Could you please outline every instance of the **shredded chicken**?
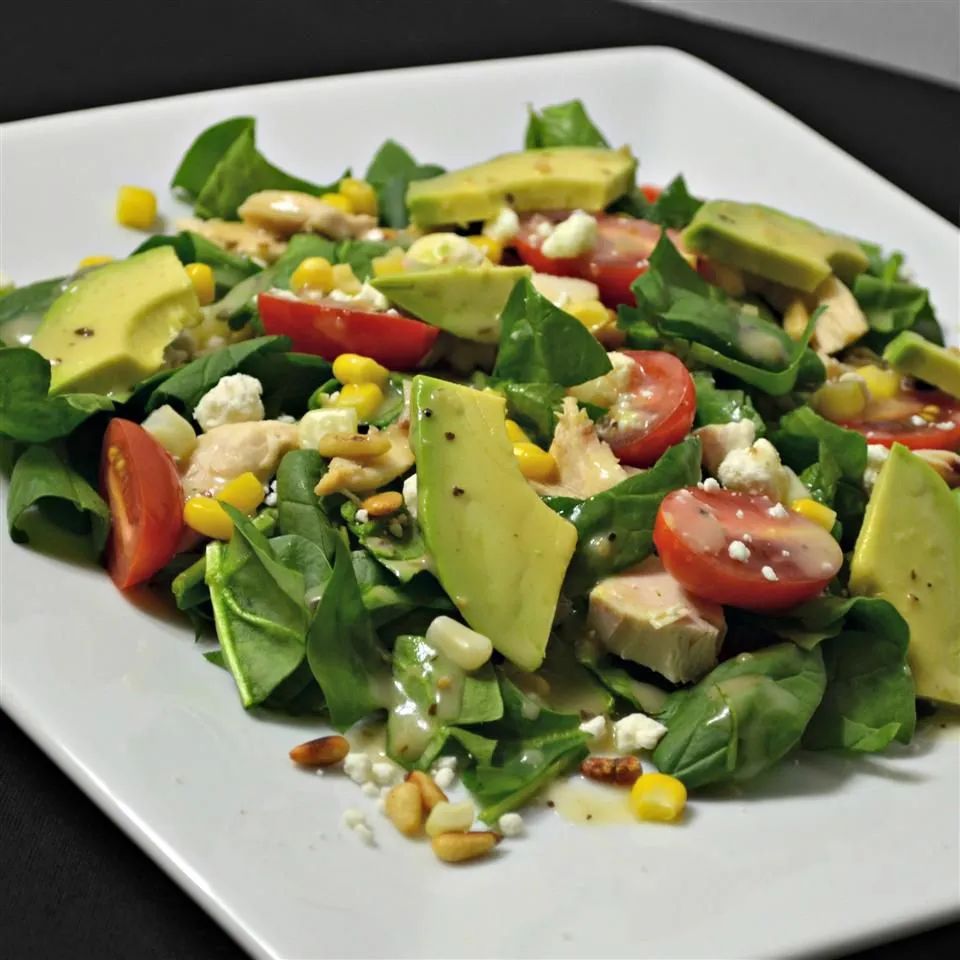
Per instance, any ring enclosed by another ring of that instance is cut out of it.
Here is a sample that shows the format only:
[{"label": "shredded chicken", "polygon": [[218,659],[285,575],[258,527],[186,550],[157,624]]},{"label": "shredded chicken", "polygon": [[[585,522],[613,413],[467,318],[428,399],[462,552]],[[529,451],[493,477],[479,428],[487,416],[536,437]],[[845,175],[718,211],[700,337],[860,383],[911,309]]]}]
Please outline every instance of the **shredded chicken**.
[{"label": "shredded chicken", "polygon": [[286,242],[267,231],[246,223],[233,222],[216,219],[203,220],[196,218],[185,218],[177,221],[176,225],[179,230],[191,231],[204,237],[227,251],[232,251],[268,264],[274,262],[286,249]]},{"label": "shredded chicken", "polygon": [[408,426],[395,422],[383,431],[383,436],[389,438],[391,445],[388,451],[377,457],[358,460],[335,456],[330,461],[327,469],[314,491],[321,496],[346,490],[356,493],[366,493],[380,488],[408,471],[413,465],[415,459],[408,440]]},{"label": "shredded chicken", "polygon": [[278,421],[266,420],[221,425],[198,437],[196,448],[183,465],[182,484],[185,499],[198,495],[213,496],[229,481],[246,472],[253,472],[263,483],[273,476],[284,454],[298,446],[299,433],[297,425]]},{"label": "shredded chicken", "polygon": [[249,196],[239,208],[238,213],[244,223],[284,237],[303,232],[318,233],[336,240],[359,237],[376,227],[376,218],[369,215],[348,213],[309,194],[291,191],[265,190]]},{"label": "shredded chicken", "polygon": [[822,354],[833,355],[859,339],[869,331],[869,325],[852,292],[835,276],[831,275],[809,296],[797,296],[788,303],[784,310],[784,329],[792,339],[799,340],[803,334],[812,312],[817,308],[826,307],[817,319],[811,345]]},{"label": "shredded chicken", "polygon": [[599,438],[594,424],[572,396],[563,400],[563,408],[556,427],[550,449],[558,468],[558,479],[554,484],[533,483],[534,488],[542,495],[558,495],[585,498],[608,489],[625,479],[629,474],[620,464],[607,443]]},{"label": "shredded chicken", "polygon": [[912,451],[931,466],[947,483],[951,487],[960,487],[960,453],[945,450],[933,449],[920,449]]}]

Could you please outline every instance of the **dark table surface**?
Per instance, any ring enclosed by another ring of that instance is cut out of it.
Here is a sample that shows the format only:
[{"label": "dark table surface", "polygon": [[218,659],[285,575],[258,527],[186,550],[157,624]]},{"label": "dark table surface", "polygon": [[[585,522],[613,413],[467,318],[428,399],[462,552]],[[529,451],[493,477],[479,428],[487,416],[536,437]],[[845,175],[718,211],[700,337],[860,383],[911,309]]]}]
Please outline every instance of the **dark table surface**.
[{"label": "dark table surface", "polygon": [[[4,17],[6,42],[0,61],[0,119],[5,121],[99,105],[250,83],[384,68],[635,44],[673,46],[699,56],[764,94],[955,224],[960,212],[960,93],[945,86],[624,5],[586,0],[379,0],[250,3],[172,0],[150,6],[102,1],[94,4],[24,5]],[[242,958],[243,952],[73,785],[4,715],[0,716],[0,954],[12,960],[40,958]],[[954,924],[856,954],[882,960],[915,953],[931,960],[959,955],[960,924]]]}]

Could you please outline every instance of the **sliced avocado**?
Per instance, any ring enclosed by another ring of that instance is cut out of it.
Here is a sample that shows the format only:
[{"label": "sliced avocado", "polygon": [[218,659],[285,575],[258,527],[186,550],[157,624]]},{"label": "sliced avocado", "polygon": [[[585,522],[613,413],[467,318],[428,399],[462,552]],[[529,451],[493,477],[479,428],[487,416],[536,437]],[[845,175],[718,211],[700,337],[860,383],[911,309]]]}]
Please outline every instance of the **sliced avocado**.
[{"label": "sliced avocado", "polygon": [[502,155],[483,163],[410,184],[405,198],[411,217],[418,226],[426,228],[442,224],[460,224],[493,218],[505,205],[518,211],[579,209],[601,211],[633,186],[637,161],[626,147],[616,150],[588,147],[557,147]]},{"label": "sliced avocado", "polygon": [[184,326],[199,321],[200,309],[192,283],[172,247],[158,247],[120,261],[108,264],[77,278],[51,305],[31,341],[31,346],[52,362],[51,393],[66,390],[110,394],[125,393],[137,382],[156,372],[163,365],[164,349]]},{"label": "sliced avocado", "polygon": [[687,250],[793,288],[812,293],[833,272],[848,284],[869,265],[866,254],[856,240],[824,230],[809,222],[766,206],[719,200],[703,204],[683,234],[682,243]]},{"label": "sliced avocado", "polygon": [[917,696],[960,705],[960,505],[942,478],[926,463],[903,446],[895,444],[874,488],[853,554],[849,587],[853,594],[881,597],[894,605],[910,626],[909,662],[914,675]]},{"label": "sliced avocado", "polygon": [[911,331],[903,331],[885,347],[883,358],[898,371],[923,380],[956,397],[960,397],[960,352],[939,346]]},{"label": "sliced avocado", "polygon": [[495,648],[523,670],[534,671],[542,663],[558,601],[560,588],[577,541],[576,528],[545,505],[521,475],[504,427],[505,401],[498,395],[421,375],[414,378],[411,402],[411,444],[416,456],[418,483],[418,519],[440,581],[470,627],[489,637]]},{"label": "sliced avocado", "polygon": [[456,266],[394,274],[371,281],[392,303],[422,320],[461,338],[484,343],[498,343],[500,328],[500,314],[516,282],[533,271],[528,267],[503,267],[486,263],[479,266]]}]

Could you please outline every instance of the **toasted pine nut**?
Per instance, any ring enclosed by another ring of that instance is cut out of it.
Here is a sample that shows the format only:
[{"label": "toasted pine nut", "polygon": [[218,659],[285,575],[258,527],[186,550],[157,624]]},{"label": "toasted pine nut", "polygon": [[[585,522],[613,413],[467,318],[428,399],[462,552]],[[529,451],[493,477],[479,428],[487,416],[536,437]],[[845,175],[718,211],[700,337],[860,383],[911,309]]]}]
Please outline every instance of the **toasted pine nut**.
[{"label": "toasted pine nut", "polygon": [[423,803],[419,787],[413,782],[405,781],[391,788],[385,799],[385,809],[388,817],[401,833],[408,837],[416,836],[421,833],[423,822]]},{"label": "toasted pine nut", "polygon": [[318,453],[327,458],[338,457],[353,459],[361,459],[377,457],[389,451],[391,444],[389,438],[380,433],[374,434],[328,434],[320,437],[317,446]]},{"label": "toasted pine nut", "polygon": [[388,516],[398,511],[403,505],[403,495],[396,491],[387,491],[369,496],[362,502],[361,506],[372,517]]},{"label": "toasted pine nut", "polygon": [[461,833],[444,833],[432,838],[431,845],[435,854],[440,860],[450,863],[461,862],[478,858],[489,854],[500,840],[499,834],[491,831],[476,831]]},{"label": "toasted pine nut", "polygon": [[641,764],[636,756],[615,757],[608,757],[590,756],[583,761],[580,768],[583,775],[591,779],[607,783],[624,786],[630,786],[638,779],[642,772]]},{"label": "toasted pine nut", "polygon": [[349,742],[341,735],[331,735],[307,741],[296,746],[289,751],[290,758],[296,763],[306,766],[329,766],[341,762],[346,757],[350,750]]},{"label": "toasted pine nut", "polygon": [[407,775],[406,780],[416,784],[420,792],[424,810],[429,813],[438,803],[447,801],[447,796],[431,776],[421,771],[412,771]]},{"label": "toasted pine nut", "polygon": [[475,817],[475,809],[473,803],[469,800],[458,803],[440,802],[430,812],[425,827],[426,833],[432,837],[444,834],[468,831],[472,825]]}]

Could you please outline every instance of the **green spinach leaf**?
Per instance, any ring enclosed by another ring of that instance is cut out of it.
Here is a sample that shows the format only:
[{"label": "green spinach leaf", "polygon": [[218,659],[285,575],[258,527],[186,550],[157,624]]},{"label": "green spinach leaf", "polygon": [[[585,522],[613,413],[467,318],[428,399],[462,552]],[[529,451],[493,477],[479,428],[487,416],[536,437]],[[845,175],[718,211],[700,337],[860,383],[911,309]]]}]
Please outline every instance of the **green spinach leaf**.
[{"label": "green spinach leaf", "polygon": [[765,433],[765,423],[755,408],[749,394],[740,389],[721,389],[716,386],[714,376],[707,371],[694,371],[692,377],[696,388],[697,410],[696,421],[698,426],[750,420],[754,423],[758,438]]},{"label": "green spinach leaf", "polygon": [[525,135],[525,150],[533,149],[574,146],[599,147],[604,148],[610,145],[590,119],[581,100],[573,100],[543,108],[539,113],[531,107]]},{"label": "green spinach leaf", "polygon": [[313,491],[326,470],[326,461],[314,450],[295,450],[285,454],[279,465],[277,476],[277,507],[280,531],[284,534],[298,534],[315,543],[322,549],[328,560],[332,561],[337,543],[342,541],[337,528],[324,510],[321,500]]},{"label": "green spinach leaf", "polygon": [[935,343],[943,345],[944,341],[943,332],[934,312],[926,289],[907,282],[861,274],[854,283],[852,291],[871,328],[866,341],[874,350],[881,351],[888,341],[904,330],[911,329]]},{"label": "green spinach leaf", "polygon": [[251,260],[226,250],[200,235],[190,231],[183,231],[173,235],[157,235],[150,237],[132,253],[136,254],[160,246],[171,246],[183,265],[191,263],[203,263],[211,267],[216,285],[216,291],[221,297],[229,290],[246,279],[260,272],[261,268]]},{"label": "green spinach leaf", "polygon": [[58,298],[63,291],[66,278],[58,277],[11,290],[0,297],[0,346],[5,345],[9,346],[26,345],[54,300]]},{"label": "green spinach leaf", "polygon": [[358,505],[348,500],[341,505],[341,514],[349,529],[365,549],[402,582],[406,583],[419,574],[430,569],[430,559],[418,525],[406,510],[382,518],[370,518],[362,522],[357,520]]},{"label": "green spinach leaf", "polygon": [[649,201],[640,188],[635,187],[626,196],[615,202],[611,208],[611,212],[621,212],[640,219],[669,228],[679,230],[685,228],[692,220],[704,201],[691,195],[682,175],[677,175],[661,192],[654,202]]},{"label": "green spinach leaf", "polygon": [[429,613],[431,619],[439,613],[453,612],[454,606],[432,575],[421,574],[403,584],[366,550],[358,550],[351,553],[354,572],[364,606],[377,628],[411,614]]},{"label": "green spinach leaf", "polygon": [[407,226],[409,222],[406,204],[407,188],[411,182],[434,177],[444,173],[444,168],[433,164],[418,164],[407,150],[395,141],[388,139],[378,150],[366,172],[365,178],[377,191],[380,222],[388,227],[399,229]]}]

